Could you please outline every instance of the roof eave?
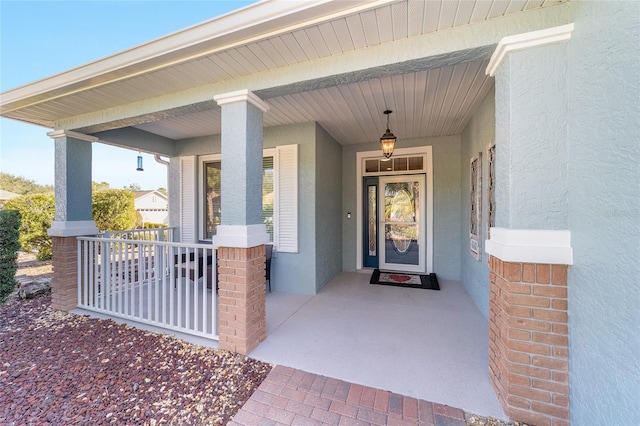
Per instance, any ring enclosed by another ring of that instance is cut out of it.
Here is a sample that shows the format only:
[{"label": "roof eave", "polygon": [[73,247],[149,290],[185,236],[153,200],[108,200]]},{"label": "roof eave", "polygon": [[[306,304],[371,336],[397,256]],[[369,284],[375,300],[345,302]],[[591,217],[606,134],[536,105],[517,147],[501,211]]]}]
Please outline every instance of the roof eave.
[{"label": "roof eave", "polygon": [[[279,33],[308,25],[317,21],[374,7],[394,0],[352,0],[348,1],[314,0],[295,2],[271,0],[262,1],[126,50],[32,83],[0,93],[0,115],[28,122],[17,112],[22,108],[96,87],[141,74]],[[44,121],[40,120],[37,124],[43,125]]]}]

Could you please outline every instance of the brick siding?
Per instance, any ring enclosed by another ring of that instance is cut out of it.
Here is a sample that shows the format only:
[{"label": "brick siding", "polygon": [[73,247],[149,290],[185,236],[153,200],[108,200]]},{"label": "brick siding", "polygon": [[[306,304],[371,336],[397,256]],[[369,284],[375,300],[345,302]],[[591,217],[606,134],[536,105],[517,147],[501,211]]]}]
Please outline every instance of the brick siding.
[{"label": "brick siding", "polygon": [[567,309],[567,281],[568,265],[557,265],[505,262],[491,255],[490,260],[490,294],[489,361],[490,379],[504,411],[511,419],[541,426],[565,426],[569,424],[568,342]]},{"label": "brick siding", "polygon": [[247,354],[266,338],[265,283],[265,249],[263,245],[251,248],[218,248],[218,314],[219,321],[218,330],[220,348],[243,354]]},{"label": "brick siding", "polygon": [[52,237],[53,248],[52,252],[53,256],[52,260],[53,270],[53,275],[51,283],[52,293],[52,308],[56,310],[69,311],[77,307],[77,241],[76,237]]}]

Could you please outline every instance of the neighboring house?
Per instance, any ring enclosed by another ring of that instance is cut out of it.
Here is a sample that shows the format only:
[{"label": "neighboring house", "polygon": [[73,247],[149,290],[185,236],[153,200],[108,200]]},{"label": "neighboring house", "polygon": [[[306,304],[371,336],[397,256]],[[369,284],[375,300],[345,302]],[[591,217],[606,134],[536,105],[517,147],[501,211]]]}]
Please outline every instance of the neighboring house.
[{"label": "neighboring house", "polygon": [[[1,116],[53,128],[57,156],[66,167],[56,167],[56,219],[50,231],[57,250],[75,250],[75,236],[95,233],[90,210],[91,141],[150,152],[169,159],[169,225],[176,228],[175,241],[219,246],[221,322],[220,345],[255,339],[241,350],[247,352],[260,341],[264,326],[259,317],[264,302],[256,301],[255,326],[236,332],[223,302],[229,273],[236,267],[238,288],[251,288],[251,266],[245,260],[261,256],[263,242],[276,245],[278,267],[272,271],[278,290],[314,294],[339,273],[377,267],[435,273],[441,278],[461,281],[489,323],[489,359],[491,380],[506,413],[513,418],[545,424],[630,424],[640,419],[640,283],[640,167],[640,80],[640,3],[597,1],[354,1],[262,2],[61,74],[2,93]],[[392,158],[382,158],[379,140],[386,128],[386,109],[392,110],[389,128],[398,138]],[[384,214],[400,193],[395,214]],[[412,253],[411,259],[394,256],[399,252]]]},{"label": "neighboring house", "polygon": [[19,197],[21,195],[8,191],[4,190],[0,190],[0,209],[2,209],[6,201],[7,201],[13,198]]},{"label": "neighboring house", "polygon": [[136,211],[141,214],[143,223],[161,223],[168,224],[168,197],[157,190],[149,190],[147,191],[133,191],[135,196],[134,202]]}]

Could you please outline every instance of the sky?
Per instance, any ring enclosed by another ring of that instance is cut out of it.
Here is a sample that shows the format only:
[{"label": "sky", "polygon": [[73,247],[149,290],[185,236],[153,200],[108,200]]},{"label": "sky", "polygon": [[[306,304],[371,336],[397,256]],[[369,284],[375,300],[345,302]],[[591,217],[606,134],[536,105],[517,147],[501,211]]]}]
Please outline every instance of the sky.
[{"label": "sky", "polygon": [[[252,2],[239,0],[225,1],[151,1],[147,0],[129,1],[58,1],[0,0],[0,92],[22,86],[121,51],[245,6]],[[47,135],[50,129],[0,117],[0,171],[25,178],[40,184],[54,184],[54,142]],[[157,163],[151,155],[143,153],[144,172],[136,171],[138,152],[93,143],[92,180],[98,182],[108,182],[113,189],[138,185],[145,190],[167,187],[166,166]]]}]

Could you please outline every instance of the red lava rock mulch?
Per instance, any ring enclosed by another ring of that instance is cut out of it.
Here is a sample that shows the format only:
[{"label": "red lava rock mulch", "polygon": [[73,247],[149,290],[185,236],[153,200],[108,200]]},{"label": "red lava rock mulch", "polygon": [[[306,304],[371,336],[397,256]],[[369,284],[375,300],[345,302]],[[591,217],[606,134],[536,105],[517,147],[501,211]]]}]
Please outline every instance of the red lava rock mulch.
[{"label": "red lava rock mulch", "polygon": [[139,424],[150,425],[173,424],[227,424],[272,369],[271,365],[229,352],[192,345],[170,336],[147,332],[123,324],[55,311],[50,308],[50,294],[31,300],[13,300],[0,307],[0,424],[8,425],[37,424],[66,425]]}]

